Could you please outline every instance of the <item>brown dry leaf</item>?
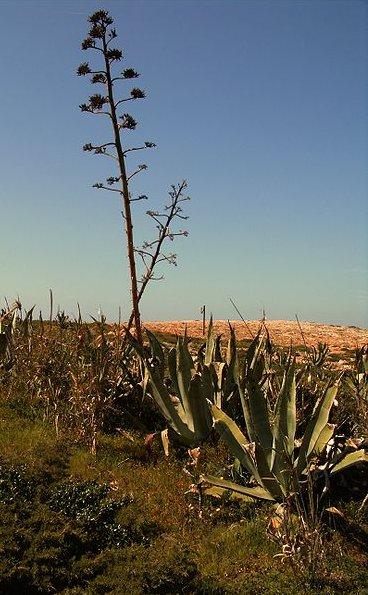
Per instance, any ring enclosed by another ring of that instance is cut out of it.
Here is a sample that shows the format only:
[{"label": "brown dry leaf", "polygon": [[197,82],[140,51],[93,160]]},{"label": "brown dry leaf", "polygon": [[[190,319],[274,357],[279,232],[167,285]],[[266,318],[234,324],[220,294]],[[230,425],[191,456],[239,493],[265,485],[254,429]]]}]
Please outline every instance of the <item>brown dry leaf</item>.
[{"label": "brown dry leaf", "polygon": [[325,511],[335,516],[340,516],[338,517],[344,518],[344,514],[340,510],[333,506],[325,509]]},{"label": "brown dry leaf", "polygon": [[165,455],[168,456],[169,456],[169,444],[168,429],[164,429],[166,430],[161,431],[161,439]]}]

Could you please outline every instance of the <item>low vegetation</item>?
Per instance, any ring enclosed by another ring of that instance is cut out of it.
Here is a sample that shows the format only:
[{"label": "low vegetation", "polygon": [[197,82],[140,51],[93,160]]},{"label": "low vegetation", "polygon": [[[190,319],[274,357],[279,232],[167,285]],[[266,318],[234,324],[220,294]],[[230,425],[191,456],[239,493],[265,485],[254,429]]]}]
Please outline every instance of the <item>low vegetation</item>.
[{"label": "low vegetation", "polygon": [[214,334],[211,322],[204,346],[187,338],[157,337],[149,332],[143,348],[120,327],[108,325],[103,317],[88,324],[59,312],[54,320],[33,319],[33,311],[23,312],[19,303],[1,313],[0,414],[0,592],[9,593],[293,593],[365,593],[368,581],[367,428],[367,348],[358,349],[352,364],[339,373],[325,345],[307,352],[280,349],[271,343],[263,323],[256,338],[239,349],[232,328],[227,346]]}]

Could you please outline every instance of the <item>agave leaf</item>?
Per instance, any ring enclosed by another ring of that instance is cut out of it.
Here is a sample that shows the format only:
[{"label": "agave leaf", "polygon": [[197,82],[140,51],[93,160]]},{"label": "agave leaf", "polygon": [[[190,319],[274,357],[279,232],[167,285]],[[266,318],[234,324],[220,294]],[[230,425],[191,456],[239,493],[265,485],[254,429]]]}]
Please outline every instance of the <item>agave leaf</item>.
[{"label": "agave leaf", "polygon": [[35,305],[27,311],[23,323],[28,323],[26,322],[32,321],[33,314],[34,308],[35,310]]},{"label": "agave leaf", "polygon": [[244,467],[253,475],[257,482],[261,483],[261,478],[257,468],[255,462],[250,453],[250,444],[235,422],[220,409],[214,405],[212,408],[212,414],[214,421],[214,426],[228,446],[234,457],[239,460],[243,467]]},{"label": "agave leaf", "polygon": [[230,335],[227,347],[225,360],[230,370],[232,370],[232,368],[235,362],[236,354],[236,337],[235,332],[233,328],[229,322],[229,327]]},{"label": "agave leaf", "polygon": [[242,466],[239,460],[240,459],[235,458],[233,463],[232,467],[233,473],[234,471],[237,475],[241,475],[243,470]]},{"label": "agave leaf", "polygon": [[263,338],[261,335],[261,329],[259,329],[256,335],[252,340],[249,346],[245,355],[246,364],[248,369],[252,369],[252,368],[262,346]]},{"label": "agave leaf", "polygon": [[271,430],[266,399],[261,388],[260,383],[265,371],[264,360],[261,356],[264,345],[264,337],[261,333],[261,328],[246,352],[244,368],[243,388],[238,380],[238,386],[249,439],[260,444],[265,454],[270,465],[272,454],[273,436]]},{"label": "agave leaf", "polygon": [[212,403],[214,403],[216,399],[215,396],[216,389],[214,385],[214,380],[213,375],[209,366],[203,366],[201,370],[202,384],[202,390],[205,397],[208,400]]},{"label": "agave leaf", "polygon": [[297,462],[297,470],[298,474],[304,472],[309,458],[313,452],[317,441],[323,429],[327,424],[330,411],[338,390],[339,382],[336,382],[335,384],[329,387],[321,398],[317,403],[307,427],[302,441]]},{"label": "agave leaf", "polygon": [[[238,357],[236,351],[236,345],[235,345],[233,365],[232,372],[233,379],[237,387],[242,407],[244,417],[246,425],[248,435],[250,442],[255,442],[255,436],[252,430],[251,415],[250,416],[249,402],[244,385],[244,381],[240,377]],[[235,341],[235,334],[231,326],[231,331],[230,331],[234,341]]]},{"label": "agave leaf", "polygon": [[222,392],[223,398],[225,402],[237,391],[237,385],[235,381],[234,373],[237,365],[236,340],[234,331],[229,322],[230,337],[228,343],[225,359],[224,375],[224,380],[222,383]]},{"label": "agave leaf", "polygon": [[215,341],[213,357],[214,362],[222,362],[224,361],[222,356],[221,349],[221,334],[220,334],[216,336]]},{"label": "agave leaf", "polygon": [[143,367],[143,378],[141,382],[141,384],[143,392],[143,399],[145,398],[148,391],[148,389],[150,378],[148,371],[145,365],[143,363],[142,369]]},{"label": "agave leaf", "polygon": [[[346,378],[345,381],[346,386],[351,390],[354,395],[356,391],[356,387],[352,379],[350,378]],[[358,381],[360,381],[359,375],[358,375]]]},{"label": "agave leaf", "polygon": [[280,499],[285,495],[287,491],[284,486],[284,482],[281,482],[279,478],[276,477],[270,468],[269,462],[265,452],[259,443],[255,443],[254,449],[256,464],[257,472],[260,477],[259,483],[272,495],[275,500]]},{"label": "agave leaf", "polygon": [[201,389],[201,376],[197,373],[191,381],[188,396],[193,424],[194,428],[193,429],[197,440],[200,441],[208,436],[212,428],[212,417],[210,407]]},{"label": "agave leaf", "polygon": [[179,399],[179,403],[175,403],[175,405],[174,406],[181,420],[183,420],[183,422],[187,424],[187,416],[185,411]]},{"label": "agave leaf", "polygon": [[313,454],[320,455],[322,454],[333,435],[336,425],[334,424],[327,423],[323,429],[322,429],[320,434],[316,442],[313,450]]},{"label": "agave leaf", "polygon": [[226,380],[226,376],[227,370],[225,362],[214,362],[211,366],[212,371],[214,378],[214,383],[216,387],[216,391],[214,396],[216,405],[221,408],[222,404],[222,396]]},{"label": "agave leaf", "polygon": [[229,369],[233,371],[238,373],[239,367],[237,352],[236,335],[234,329],[229,322],[229,327],[230,335],[227,349],[226,358],[226,362],[229,367]]},{"label": "agave leaf", "polygon": [[290,457],[294,451],[294,443],[296,427],[296,394],[295,371],[295,359],[287,368],[284,375],[283,381],[277,401],[275,409],[275,418],[273,427],[273,431],[276,450],[284,449]]},{"label": "agave leaf", "polygon": [[145,360],[146,356],[145,350],[142,346],[137,340],[130,332],[128,328],[124,327],[127,339],[128,339],[130,344],[140,357],[144,360]]},{"label": "agave leaf", "polygon": [[187,441],[191,444],[193,442],[194,434],[180,416],[172,401],[167,389],[164,384],[159,373],[152,367],[148,365],[145,366],[149,376],[148,387],[151,394],[155,400],[165,418],[174,430]]},{"label": "agave leaf", "polygon": [[238,374],[235,374],[235,380],[237,385],[241,403],[244,417],[246,425],[248,437],[251,442],[256,442],[256,437],[255,433],[253,429],[249,404],[249,400],[248,395],[242,385]]},{"label": "agave leaf", "polygon": [[364,462],[368,463],[368,452],[362,449],[354,451],[348,454],[331,469],[331,475],[341,471],[351,466],[359,463]]},{"label": "agave leaf", "polygon": [[213,486],[209,485],[205,487],[200,484],[201,490],[201,492],[205,491],[204,492],[207,496],[211,496],[219,499],[223,497],[226,494],[227,490]]},{"label": "agave leaf", "polygon": [[169,350],[168,357],[168,365],[169,373],[173,386],[173,388],[176,394],[181,401],[181,396],[178,384],[177,373],[177,351],[175,347],[174,347]]},{"label": "agave leaf", "polygon": [[213,327],[213,319],[212,314],[210,318],[207,334],[207,337],[205,351],[204,363],[205,365],[209,365],[212,361],[215,347],[215,337]]},{"label": "agave leaf", "polygon": [[274,448],[272,456],[271,467],[274,474],[278,479],[285,493],[289,492],[294,481],[293,462],[295,433],[296,429],[296,391],[295,368],[295,361],[289,360],[287,366],[276,404],[275,411],[275,417],[273,426]]},{"label": "agave leaf", "polygon": [[[260,445],[266,458],[269,468],[271,468],[272,455],[273,449],[273,435],[271,429],[267,404],[265,396],[260,386],[256,383],[249,379],[248,379],[247,383],[249,408],[251,424],[251,431],[255,436],[255,442]],[[249,429],[247,425],[247,429],[249,433]]]},{"label": "agave leaf", "polygon": [[235,492],[224,488],[211,485],[207,484],[205,487],[201,486],[201,491],[207,496],[211,496],[215,498],[222,498],[228,494],[230,500],[239,500],[243,502],[250,502],[248,503],[254,502],[254,498],[250,497],[250,496]]},{"label": "agave leaf", "polygon": [[193,375],[195,370],[193,359],[188,348],[189,340],[185,337],[181,339],[179,336],[178,340],[178,344],[181,346],[180,353],[178,349],[177,348],[178,356],[179,356],[185,360],[186,360],[188,368],[191,370],[191,374]]},{"label": "agave leaf", "polygon": [[[237,484],[233,482],[212,476],[202,476],[201,479],[202,482],[207,483],[218,488],[222,488],[225,490],[230,490],[235,494],[244,496],[249,497],[253,499],[258,499],[270,501],[274,501],[273,496],[266,490],[261,487],[248,487]],[[204,487],[202,492],[206,493],[206,487]]]},{"label": "agave leaf", "polygon": [[152,332],[145,328],[145,331],[148,337],[151,349],[153,356],[157,358],[160,362],[162,371],[163,372],[165,365],[165,358],[164,351],[161,344],[157,338]]},{"label": "agave leaf", "polygon": [[193,429],[193,420],[191,414],[188,396],[191,379],[194,374],[194,366],[193,361],[188,349],[187,342],[179,338],[178,340],[176,354],[176,374],[178,387],[181,401],[188,419],[188,425],[192,431]]},{"label": "agave leaf", "polygon": [[237,345],[236,334],[234,329],[230,323],[229,324],[229,329],[230,333],[229,340],[226,357],[226,361],[229,367],[231,368],[232,362],[235,362],[237,354]]},{"label": "agave leaf", "polygon": [[275,414],[275,419],[272,431],[267,407],[267,403],[262,390],[259,385],[255,385],[250,390],[250,408],[252,420],[258,437],[255,453],[258,469],[264,486],[276,499],[280,498],[291,489],[292,478],[288,470],[292,470],[291,457],[294,451],[294,441],[296,425],[296,407],[295,366],[293,362],[287,369],[276,405]]},{"label": "agave leaf", "polygon": [[264,360],[261,356],[263,355],[265,339],[262,333],[262,329],[260,328],[257,334],[252,341],[245,355],[244,368],[244,379],[251,377],[255,383],[260,382],[264,373]]}]

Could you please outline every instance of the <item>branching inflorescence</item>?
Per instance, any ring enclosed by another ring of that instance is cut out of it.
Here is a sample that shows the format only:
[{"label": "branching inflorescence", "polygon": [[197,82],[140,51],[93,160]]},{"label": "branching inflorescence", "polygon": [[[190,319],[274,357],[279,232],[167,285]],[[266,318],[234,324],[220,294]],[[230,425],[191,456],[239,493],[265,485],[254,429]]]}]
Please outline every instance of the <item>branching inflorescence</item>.
[{"label": "branching inflorescence", "polygon": [[[184,194],[187,186],[185,181],[171,187],[169,192],[170,200],[162,212],[147,210],[147,215],[154,221],[157,232],[154,240],[144,242],[141,247],[134,247],[133,223],[131,204],[149,198],[145,195],[132,196],[130,189],[130,183],[133,178],[148,168],[145,162],[128,171],[126,161],[128,155],[156,147],[154,142],[146,141],[136,146],[125,146],[125,135],[137,128],[137,120],[124,110],[119,114],[119,108],[126,104],[146,97],[145,91],[135,85],[123,98],[115,99],[115,84],[135,80],[140,76],[134,68],[126,68],[116,75],[117,65],[123,58],[123,52],[119,49],[111,47],[111,43],[117,36],[116,30],[112,27],[113,21],[107,10],[99,10],[89,17],[90,28],[88,37],[82,42],[82,50],[93,51],[101,55],[102,69],[93,70],[88,62],[81,63],[77,70],[77,76],[90,75],[90,84],[101,84],[104,88],[104,93],[95,93],[90,96],[87,102],[80,105],[81,111],[97,115],[108,116],[113,130],[113,140],[101,143],[88,142],[83,146],[83,150],[94,154],[107,156],[116,162],[117,174],[107,177],[105,181],[95,183],[93,187],[120,194],[123,206],[122,214],[125,224],[125,228],[131,285],[132,311],[128,324],[128,330],[134,322],[138,341],[142,344],[142,336],[139,303],[149,282],[163,278],[162,274],[156,274],[156,267],[162,263],[177,265],[175,253],[165,253],[165,244],[179,236],[188,236],[188,231],[181,229],[174,229],[173,225],[179,220],[187,219],[182,210],[182,203],[190,198]],[[145,269],[138,280],[136,256],[139,256]]]}]

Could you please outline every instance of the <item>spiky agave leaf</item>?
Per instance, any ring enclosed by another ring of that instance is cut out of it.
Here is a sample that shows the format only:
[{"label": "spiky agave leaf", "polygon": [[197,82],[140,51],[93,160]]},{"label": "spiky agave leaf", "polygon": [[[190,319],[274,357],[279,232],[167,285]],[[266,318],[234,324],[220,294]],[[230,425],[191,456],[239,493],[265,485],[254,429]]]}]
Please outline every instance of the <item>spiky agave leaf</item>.
[{"label": "spiky agave leaf", "polygon": [[254,458],[251,453],[252,446],[234,421],[229,416],[214,405],[212,408],[212,414],[214,421],[214,427],[219,433],[222,439],[225,441],[234,457],[239,460],[242,466],[247,469],[250,474],[260,483],[262,481],[257,469]]},{"label": "spiky agave leaf", "polygon": [[360,449],[353,452],[346,454],[338,463],[334,465],[330,471],[331,475],[342,471],[346,469],[351,466],[356,465],[360,463],[368,463],[368,452],[362,449]]},{"label": "spiky agave leaf", "polygon": [[272,495],[265,489],[259,486],[251,487],[243,486],[224,479],[212,476],[202,476],[200,483],[201,488],[206,494],[206,484],[209,484],[209,488],[208,492],[211,496],[211,487],[219,488],[222,492],[217,489],[217,494],[221,495],[227,491],[230,491],[248,502],[257,499],[269,501],[275,501]]},{"label": "spiky agave leaf", "polygon": [[293,467],[294,459],[294,443],[296,428],[296,392],[295,369],[295,360],[288,359],[287,366],[284,375],[282,385],[276,402],[273,425],[273,450],[271,464],[272,473],[278,478],[285,494],[292,488],[297,489],[294,479]]},{"label": "spiky agave leaf", "polygon": [[213,326],[213,318],[211,314],[207,332],[207,337],[205,349],[204,364],[208,365],[212,362],[215,348],[215,336]]},{"label": "spiky agave leaf", "polygon": [[336,397],[339,385],[339,380],[335,384],[327,388],[324,394],[317,403],[310,420],[305,431],[299,453],[296,467],[298,475],[299,474],[303,473],[307,466],[309,460],[313,453],[322,430],[324,429],[327,423],[331,408]]}]

